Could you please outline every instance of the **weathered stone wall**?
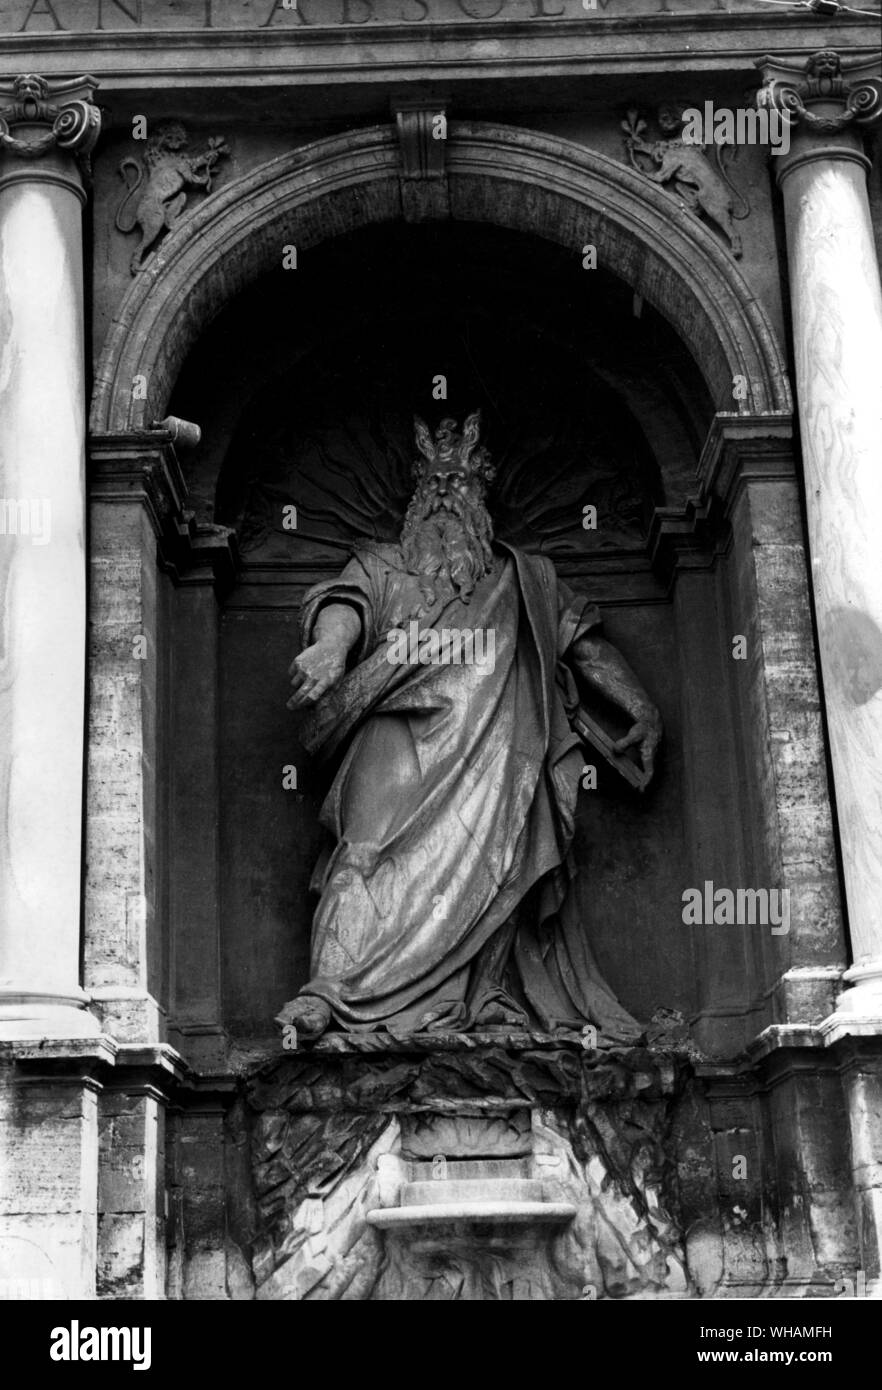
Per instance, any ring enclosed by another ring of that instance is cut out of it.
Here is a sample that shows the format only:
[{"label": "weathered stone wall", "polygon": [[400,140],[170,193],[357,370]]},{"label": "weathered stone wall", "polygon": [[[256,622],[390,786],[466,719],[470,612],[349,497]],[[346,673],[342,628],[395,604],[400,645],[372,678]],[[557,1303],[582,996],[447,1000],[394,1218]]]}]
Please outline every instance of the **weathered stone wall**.
[{"label": "weathered stone wall", "polygon": [[48,1298],[93,1297],[96,1286],[97,1242],[98,1090],[80,1075],[21,1074],[8,1044],[0,1061],[0,1298]]}]

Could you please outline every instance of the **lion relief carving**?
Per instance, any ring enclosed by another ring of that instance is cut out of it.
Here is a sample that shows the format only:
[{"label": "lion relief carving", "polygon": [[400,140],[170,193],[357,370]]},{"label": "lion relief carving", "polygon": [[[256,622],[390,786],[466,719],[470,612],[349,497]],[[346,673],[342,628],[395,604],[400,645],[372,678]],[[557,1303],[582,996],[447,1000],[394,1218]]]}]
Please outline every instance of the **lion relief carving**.
[{"label": "lion relief carving", "polygon": [[[651,182],[668,187],[692,213],[707,220],[727,238],[732,255],[739,259],[742,254],[742,241],[735,222],[749,215],[749,204],[733,185],[723,165],[720,147],[713,145],[713,162],[706,155],[703,147],[684,142],[682,134],[670,138],[647,141],[643,135],[647,122],[640,118],[636,109],[631,108],[622,124],[629,160],[633,167]],[[682,123],[682,115],[666,104],[659,111],[659,124],[664,131],[676,130]],[[639,164],[640,156],[650,160],[649,168]],[[740,210],[736,212],[736,199],[740,204]]]},{"label": "lion relief carving", "polygon": [[199,153],[188,153],[188,134],[179,122],[169,122],[160,127],[148,140],[141,161],[129,155],[119,164],[119,173],[127,185],[127,191],[116,213],[115,226],[126,235],[140,229],[140,240],[131,257],[131,273],[137,275],[161,235],[175,226],[187,206],[190,189],[199,189],[210,192],[218,161],[230,153],[226,141],[216,137],[209,140],[205,149]]}]

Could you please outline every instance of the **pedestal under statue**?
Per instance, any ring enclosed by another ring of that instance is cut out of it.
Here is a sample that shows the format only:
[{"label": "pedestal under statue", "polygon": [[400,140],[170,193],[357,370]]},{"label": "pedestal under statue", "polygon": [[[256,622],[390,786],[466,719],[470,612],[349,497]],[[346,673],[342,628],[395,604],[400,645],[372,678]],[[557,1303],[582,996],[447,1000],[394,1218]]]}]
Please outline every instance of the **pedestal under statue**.
[{"label": "pedestal under statue", "polygon": [[474,413],[458,433],[455,421],[444,420],[434,435],[417,419],[416,488],[397,544],[362,543],[338,578],[315,585],[306,595],[302,615],[303,650],[293,663],[290,708],[310,710],[300,737],[309,752],[340,761],[320,816],[329,837],[312,879],[320,898],[313,922],[310,979],[278,1017],[305,1037],[315,1037],[332,1023],[351,1031],[378,1029],[401,1033],[505,1025],[553,1030],[594,1024],[605,1046],[634,1043],[642,1031],[600,977],[570,886],[575,872],[570,852],[583,757],[573,723],[579,711],[580,686],[619,706],[633,723],[614,750],[636,748],[648,778],[662,732],[659,713],[624,658],[600,634],[599,610],[560,581],[551,560],[496,541],[485,497],[494,473]]}]

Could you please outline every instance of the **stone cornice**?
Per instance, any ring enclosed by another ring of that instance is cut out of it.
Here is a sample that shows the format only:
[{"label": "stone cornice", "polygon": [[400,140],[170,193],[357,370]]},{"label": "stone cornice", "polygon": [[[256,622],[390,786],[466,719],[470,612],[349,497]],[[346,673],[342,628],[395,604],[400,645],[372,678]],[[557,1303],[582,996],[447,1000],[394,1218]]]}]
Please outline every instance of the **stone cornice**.
[{"label": "stone cornice", "polygon": [[145,1044],[122,1044],[109,1034],[103,1033],[94,1037],[60,1040],[39,1038],[0,1042],[0,1062],[15,1063],[16,1079],[20,1084],[38,1085],[63,1083],[87,1087],[92,1090],[117,1089],[149,1095],[161,1102],[167,1101],[172,1091],[183,1084],[189,1076],[189,1068],[178,1052],[167,1043]]},{"label": "stone cornice", "polygon": [[215,583],[223,587],[232,583],[238,573],[239,557],[235,533],[227,526],[198,525],[194,514],[186,505],[188,491],[174,446],[174,432],[168,428],[136,432],[91,434],[89,441],[89,500],[114,504],[142,503],[158,540],[161,563],[179,583]]},{"label": "stone cornice", "polygon": [[91,435],[89,442],[89,493],[92,500],[125,503],[140,500],[146,509],[158,538],[165,533],[169,519],[177,519],[182,516],[187,496],[187,487],[168,431],[149,430],[138,432]]},{"label": "stone cornice", "polygon": [[193,512],[187,512],[177,526],[175,536],[164,544],[162,554],[164,566],[180,584],[188,585],[212,583],[223,593],[232,586],[239,574],[240,558],[237,537],[232,527],[197,524]]},{"label": "stone cornice", "polygon": [[43,71],[65,74],[86,61],[100,77],[104,95],[154,89],[161,92],[198,89],[203,73],[206,87],[265,88],[271,78],[279,85],[331,85],[372,82],[425,83],[429,63],[433,80],[444,82],[485,80],[500,85],[514,78],[619,76],[623,73],[695,73],[745,75],[751,69],[751,55],[771,51],[797,59],[825,46],[847,43],[850,53],[874,53],[877,27],[872,20],[841,14],[830,20],[757,8],[749,12],[669,13],[617,16],[601,12],[577,19],[389,25],[303,28],[297,31],[295,43],[287,29],[207,30],[1,34],[0,51],[14,67],[38,64]]},{"label": "stone cornice", "polygon": [[705,501],[710,496],[717,497],[728,515],[740,490],[751,481],[777,479],[792,480],[795,476],[795,463],[793,453],[793,421],[790,415],[782,412],[745,416],[720,412],[715,416],[700,458],[697,472],[701,500]]},{"label": "stone cornice", "polygon": [[707,569],[713,565],[722,529],[722,510],[715,499],[695,496],[688,499],[683,508],[656,508],[650,524],[648,546],[653,568],[659,579],[669,586],[676,571],[680,569]]},{"label": "stone cornice", "polygon": [[676,569],[710,567],[724,537],[729,516],[740,491],[754,481],[795,480],[792,416],[783,412],[747,416],[720,412],[714,418],[696,471],[696,492],[681,509],[656,507],[650,527],[648,546],[654,570],[668,584]]}]

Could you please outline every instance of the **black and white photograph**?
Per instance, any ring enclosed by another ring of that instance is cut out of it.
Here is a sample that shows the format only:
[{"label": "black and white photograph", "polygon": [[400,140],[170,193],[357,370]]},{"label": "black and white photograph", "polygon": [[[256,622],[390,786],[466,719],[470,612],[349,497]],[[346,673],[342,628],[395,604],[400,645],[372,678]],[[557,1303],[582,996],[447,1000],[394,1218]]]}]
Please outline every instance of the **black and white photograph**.
[{"label": "black and white photograph", "polygon": [[[585,1338],[686,1367],[823,1364],[842,1373],[882,1297],[882,71],[877,0],[0,0],[0,1319],[34,1319],[22,1365],[52,1375],[184,1367],[192,1303],[585,1301]],[[206,1310],[211,1344],[254,1335],[253,1313]],[[315,1323],[266,1311],[284,1342],[308,1337]]]}]

